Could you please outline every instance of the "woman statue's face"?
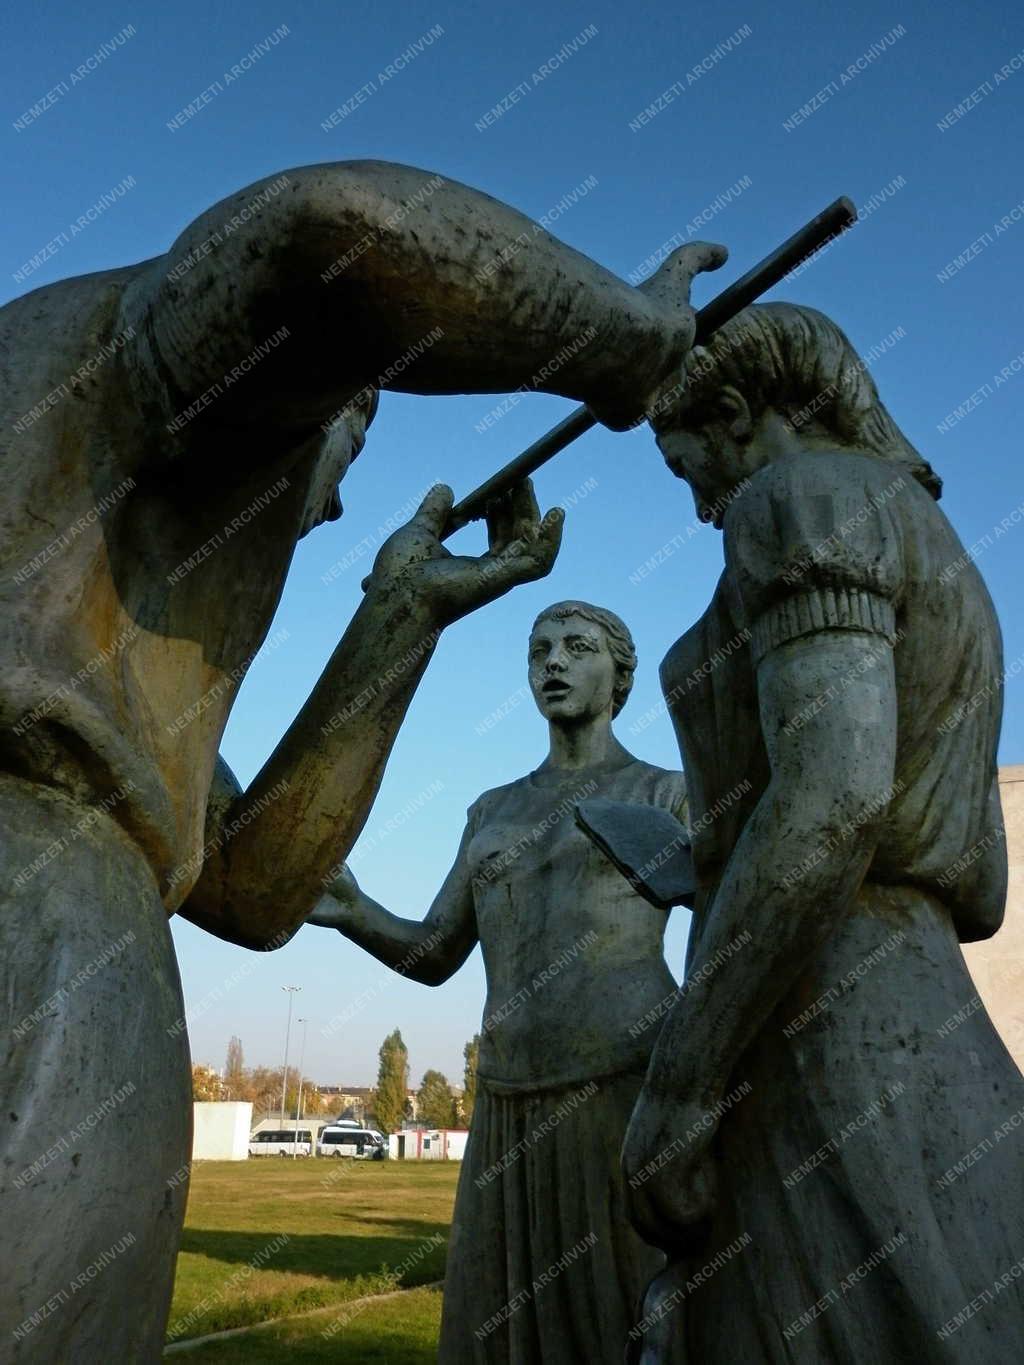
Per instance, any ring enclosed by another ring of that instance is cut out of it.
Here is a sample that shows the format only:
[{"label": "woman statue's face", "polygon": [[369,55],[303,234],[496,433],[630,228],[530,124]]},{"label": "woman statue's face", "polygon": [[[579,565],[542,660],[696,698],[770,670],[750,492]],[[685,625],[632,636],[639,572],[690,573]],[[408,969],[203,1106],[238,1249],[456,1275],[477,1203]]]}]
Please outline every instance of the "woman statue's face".
[{"label": "woman statue's face", "polygon": [[600,626],[577,615],[571,615],[563,619],[544,618],[536,626],[530,640],[528,657],[530,686],[537,706],[543,716],[553,723],[576,723],[606,715],[610,720],[616,675],[616,665],[609,651],[605,632]]}]

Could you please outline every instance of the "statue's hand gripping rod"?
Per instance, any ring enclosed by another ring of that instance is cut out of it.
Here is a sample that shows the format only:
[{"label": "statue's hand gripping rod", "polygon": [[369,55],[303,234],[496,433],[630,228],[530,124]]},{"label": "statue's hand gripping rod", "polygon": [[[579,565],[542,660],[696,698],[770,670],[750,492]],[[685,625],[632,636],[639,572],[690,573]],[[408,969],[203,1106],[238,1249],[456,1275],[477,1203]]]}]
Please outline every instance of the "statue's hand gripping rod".
[{"label": "statue's hand gripping rod", "polygon": [[[856,208],[848,197],[840,197],[735,282],[696,313],[695,346],[703,343],[719,328],[823,246],[857,222]],[[457,504],[453,508],[443,534],[445,539],[470,522],[484,518],[491,505],[597,423],[586,406],[580,406]]]}]

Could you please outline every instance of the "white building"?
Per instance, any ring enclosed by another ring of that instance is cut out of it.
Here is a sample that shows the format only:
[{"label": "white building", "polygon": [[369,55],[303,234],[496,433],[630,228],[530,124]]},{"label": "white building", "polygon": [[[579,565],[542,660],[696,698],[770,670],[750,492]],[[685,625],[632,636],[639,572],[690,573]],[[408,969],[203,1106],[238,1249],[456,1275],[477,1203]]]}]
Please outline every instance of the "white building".
[{"label": "white building", "polygon": [[[1006,832],[1009,878],[1005,919],[1002,928],[990,939],[963,946],[963,952],[981,1000],[1018,1067],[1024,1070],[1024,764],[1001,767],[999,771],[999,785]],[[968,1002],[951,1002],[951,1012]]]},{"label": "white building", "polygon": [[192,1160],[247,1160],[252,1108],[251,1102],[198,1101],[193,1104],[194,1114]]}]

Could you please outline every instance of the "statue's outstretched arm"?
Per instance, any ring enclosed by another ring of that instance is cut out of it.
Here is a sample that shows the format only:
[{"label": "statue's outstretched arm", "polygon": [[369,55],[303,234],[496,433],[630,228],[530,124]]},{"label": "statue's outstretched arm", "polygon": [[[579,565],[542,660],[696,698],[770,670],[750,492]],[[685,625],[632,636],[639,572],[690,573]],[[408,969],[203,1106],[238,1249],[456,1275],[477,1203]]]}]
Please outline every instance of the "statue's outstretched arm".
[{"label": "statue's outstretched arm", "polygon": [[[477,927],[467,856],[470,834],[467,825],[451,870],[422,922],[398,917],[364,893],[346,864],[330,870],[335,875],[306,922],[323,927],[334,928],[396,972],[428,985],[441,984],[457,971],[477,943]],[[214,836],[230,826],[230,812],[243,792],[225,760],[219,758],[210,797],[208,828]],[[200,927],[244,946],[255,946],[216,915],[207,915],[187,902],[181,913]],[[260,946],[280,946],[293,935],[290,931],[279,936],[280,942]]]},{"label": "statue's outstretched arm", "polygon": [[211,803],[205,855],[200,867],[182,867],[193,886],[180,911],[187,918],[226,939],[257,949],[278,948],[306,919],[324,891],[325,877],[347,856],[364,825],[405,712],[445,626],[521,583],[545,575],[553,563],[561,534],[561,509],[541,521],[531,488],[524,486],[489,518],[490,551],[479,558],[451,555],[438,539],[451,509],[451,490],[440,486],[428,494],[415,517],[380,548],[364,599],[309,698],[246,792],[226,790]]},{"label": "statue's outstretched arm", "polygon": [[[139,402],[150,406],[160,428],[193,408],[202,424],[275,431],[298,441],[308,436],[366,385],[429,394],[514,390],[524,384],[588,402],[601,420],[623,426],[639,418],[657,386],[680,363],[693,338],[692,313],[686,302],[694,271],[722,263],[723,249],[683,247],[659,271],[659,288],[634,289],[512,208],[459,182],[403,165],[364,160],[297,168],[249,186],[205,212],[125,290],[121,323],[138,337],[131,355]],[[190,439],[195,431],[191,419],[170,441]]]},{"label": "statue's outstretched arm", "polygon": [[464,962],[479,939],[467,855],[471,834],[466,826],[454,864],[422,922],[397,917],[363,892],[346,866],[338,876],[308,921],[314,925],[334,928],[400,974],[429,985],[443,984]]}]

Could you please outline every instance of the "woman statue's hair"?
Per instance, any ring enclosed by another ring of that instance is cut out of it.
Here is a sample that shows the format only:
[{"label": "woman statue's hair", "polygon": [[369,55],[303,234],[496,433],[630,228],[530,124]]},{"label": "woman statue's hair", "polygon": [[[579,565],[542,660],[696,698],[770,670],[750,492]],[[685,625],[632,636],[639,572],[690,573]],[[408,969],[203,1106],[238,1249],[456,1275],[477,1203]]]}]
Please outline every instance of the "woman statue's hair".
[{"label": "woman statue's hair", "polygon": [[841,440],[903,466],[938,499],[943,482],[902,433],[882,403],[866,365],[839,327],[817,309],[780,302],[750,305],[713,334],[707,344],[693,348],[686,358],[683,382],[672,405],[652,421],[658,431],[680,424],[692,430],[713,413],[715,394],[725,385],[732,385],[743,394],[755,418],[770,406],[797,432],[815,419]]},{"label": "woman statue's hair", "polygon": [[578,600],[566,600],[554,604],[543,610],[534,621],[531,635],[545,619],[563,620],[571,616],[578,616],[602,628],[607,640],[609,652],[615,664],[616,674],[613,692],[613,718],[619,714],[631,692],[637,661],[634,641],[628,628],[619,616],[609,610]]}]

